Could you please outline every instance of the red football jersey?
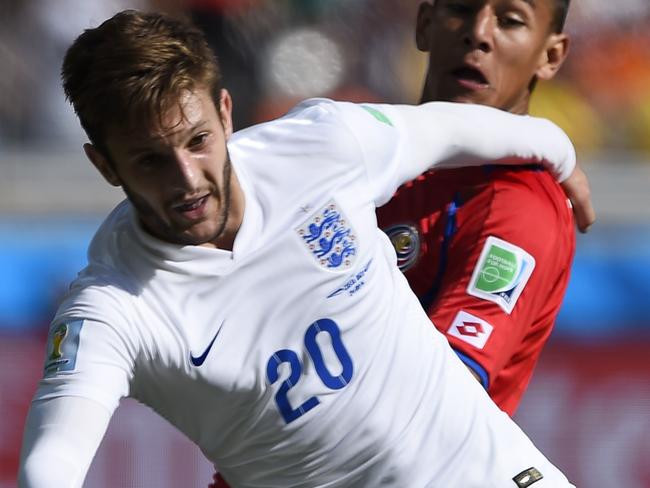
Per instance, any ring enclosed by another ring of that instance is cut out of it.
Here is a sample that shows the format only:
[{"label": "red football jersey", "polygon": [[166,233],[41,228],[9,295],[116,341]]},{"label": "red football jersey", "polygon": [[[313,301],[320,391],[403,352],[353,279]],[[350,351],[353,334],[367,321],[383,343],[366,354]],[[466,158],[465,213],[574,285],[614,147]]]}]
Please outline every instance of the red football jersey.
[{"label": "red football jersey", "polygon": [[530,166],[465,168],[427,173],[399,189],[394,198],[377,212],[380,226],[389,236],[398,253],[398,263],[433,323],[445,335],[459,356],[478,376],[497,405],[509,414],[513,414],[529,381],[542,348],[550,334],[567,286],[575,247],[575,235],[572,211],[564,192],[552,176],[540,167]]}]

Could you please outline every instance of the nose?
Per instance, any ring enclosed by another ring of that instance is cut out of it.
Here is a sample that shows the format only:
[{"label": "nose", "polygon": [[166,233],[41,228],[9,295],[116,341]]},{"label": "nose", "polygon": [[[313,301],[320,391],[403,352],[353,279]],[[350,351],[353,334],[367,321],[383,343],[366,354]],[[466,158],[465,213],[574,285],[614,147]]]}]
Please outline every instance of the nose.
[{"label": "nose", "polygon": [[493,47],[493,33],[496,21],[496,17],[490,7],[487,5],[478,9],[467,23],[463,35],[463,43],[472,49],[477,49],[486,52],[490,52]]},{"label": "nose", "polygon": [[197,190],[199,186],[201,175],[201,168],[200,163],[193,158],[192,155],[184,152],[178,152],[174,154],[173,167],[173,171],[171,177],[171,183],[173,187],[186,191]]}]

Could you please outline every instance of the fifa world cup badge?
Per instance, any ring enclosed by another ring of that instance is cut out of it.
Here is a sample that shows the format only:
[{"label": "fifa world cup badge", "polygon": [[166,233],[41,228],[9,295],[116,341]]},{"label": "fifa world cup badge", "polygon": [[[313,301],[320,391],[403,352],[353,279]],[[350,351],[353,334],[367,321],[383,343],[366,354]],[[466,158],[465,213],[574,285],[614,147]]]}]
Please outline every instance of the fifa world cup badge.
[{"label": "fifa world cup badge", "polygon": [[74,320],[74,321],[58,323],[51,328],[48,340],[47,358],[45,364],[45,376],[60,371],[69,371],[74,370],[79,342],[79,337],[83,320]]}]

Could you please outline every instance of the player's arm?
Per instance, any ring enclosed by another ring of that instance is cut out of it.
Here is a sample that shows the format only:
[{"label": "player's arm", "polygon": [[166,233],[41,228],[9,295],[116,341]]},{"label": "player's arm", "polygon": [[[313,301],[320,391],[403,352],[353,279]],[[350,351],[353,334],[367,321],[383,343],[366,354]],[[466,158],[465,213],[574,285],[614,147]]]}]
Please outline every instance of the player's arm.
[{"label": "player's arm", "polygon": [[[433,161],[432,167],[441,168],[484,164],[491,159],[497,164],[515,164],[534,161],[544,164],[560,183],[573,206],[575,219],[579,230],[585,233],[595,221],[595,212],[591,201],[589,184],[586,174],[576,163],[575,150],[567,135],[550,121],[534,117],[510,114],[490,107],[441,102],[421,105],[422,109],[429,111],[440,121],[439,127],[428,125],[418,115],[405,117],[408,132],[415,135],[419,141],[414,147],[423,153],[415,156],[427,161]],[[451,141],[450,147],[440,155],[435,155],[435,136],[428,132],[432,129],[440,133],[440,147]],[[433,145],[427,148],[426,139],[433,139]],[[430,153],[434,149],[433,160]]]},{"label": "player's arm", "polygon": [[31,407],[26,423],[23,441],[18,479],[18,488],[72,488],[81,487],[89,467],[110,420],[111,414],[104,406],[92,400],[80,397],[59,397],[46,400],[35,401]]},{"label": "player's arm", "polygon": [[[576,163],[575,151],[568,137],[556,126],[549,121],[528,116],[515,115],[492,108],[482,106],[439,102],[421,105],[423,109],[432,113],[442,122],[435,126],[422,120],[419,114],[406,116],[404,120],[408,132],[415,135],[419,141],[414,148],[422,153],[415,156],[433,162],[432,168],[451,168],[459,166],[480,165],[491,160],[498,164],[514,164],[535,161],[544,164],[560,183],[573,206],[576,223],[579,230],[585,233],[595,221],[595,212],[591,201],[589,184],[586,174]],[[450,141],[450,147],[440,155],[435,155],[436,135],[428,132],[432,130],[440,135],[440,148]],[[530,161],[526,156],[528,150],[532,157]],[[433,144],[427,147],[427,137]],[[434,157],[428,152],[434,149]]]},{"label": "player's arm", "polygon": [[417,106],[395,105],[393,109],[403,125],[411,151],[412,160],[402,162],[403,167],[411,166],[417,173],[409,176],[408,180],[430,168],[454,168],[464,166],[476,166],[492,163],[509,165],[536,162],[544,164],[558,181],[565,181],[573,171],[576,163],[575,150],[567,135],[556,125],[545,119],[512,114],[486,106],[440,102],[433,102]]},{"label": "player's arm", "polygon": [[[43,377],[34,396],[24,432],[19,475],[19,488],[78,487],[82,485],[91,461],[104,434],[110,418],[121,398],[128,395],[134,368],[135,346],[128,339],[126,326],[118,327],[114,324],[125,324],[118,313],[109,311],[101,320],[98,312],[86,307],[86,313],[95,319],[61,316],[53,321],[50,328]],[[80,311],[81,306],[76,303],[91,304],[98,302],[96,292],[82,292],[81,297],[68,308]]]},{"label": "player's arm", "polygon": [[535,162],[544,164],[559,181],[567,179],[575,169],[576,157],[574,148],[568,137],[559,127],[547,120],[528,116],[515,115],[485,106],[439,102],[433,102],[417,106],[397,105],[336,103],[329,109],[338,110],[340,118],[351,131],[361,151],[361,157],[365,162],[370,182],[375,187],[376,203],[379,207],[392,196],[397,187],[432,168],[449,168],[490,164],[509,165]]},{"label": "player's arm", "polygon": [[[478,377],[502,409],[512,413],[527,383],[540,351],[550,333],[567,284],[575,245],[572,219],[561,191],[548,174],[523,171],[503,180],[496,174],[493,186],[484,186],[464,202],[457,212],[462,225],[458,226],[445,252],[447,267],[434,296],[425,306],[432,321],[448,339],[463,361]],[[495,265],[499,260],[511,264],[512,268]],[[522,214],[535,217],[522,220]]]},{"label": "player's arm", "polygon": [[568,137],[559,127],[547,120],[528,116],[512,114],[486,106],[441,102],[432,102],[417,106],[369,104],[339,104],[340,110],[346,114],[345,119],[360,144],[369,168],[369,176],[378,182],[379,197],[376,201],[377,207],[386,203],[398,186],[432,168],[449,168],[490,164],[506,165],[536,162],[544,165],[562,185],[573,206],[578,228],[584,233],[595,220],[595,213],[591,202],[589,185],[585,173],[577,166],[574,147]]}]

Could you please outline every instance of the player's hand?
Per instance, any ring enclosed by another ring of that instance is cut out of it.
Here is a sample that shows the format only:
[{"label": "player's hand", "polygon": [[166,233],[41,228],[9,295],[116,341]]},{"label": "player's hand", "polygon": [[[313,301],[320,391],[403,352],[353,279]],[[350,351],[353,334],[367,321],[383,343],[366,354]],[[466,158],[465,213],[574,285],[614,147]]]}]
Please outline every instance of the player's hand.
[{"label": "player's hand", "polygon": [[590,187],[587,176],[580,166],[576,165],[575,169],[569,177],[561,183],[565,193],[572,203],[574,215],[578,229],[583,233],[587,232],[596,219],[595,211],[592,204]]}]

